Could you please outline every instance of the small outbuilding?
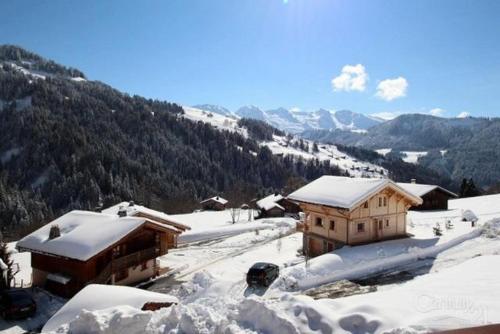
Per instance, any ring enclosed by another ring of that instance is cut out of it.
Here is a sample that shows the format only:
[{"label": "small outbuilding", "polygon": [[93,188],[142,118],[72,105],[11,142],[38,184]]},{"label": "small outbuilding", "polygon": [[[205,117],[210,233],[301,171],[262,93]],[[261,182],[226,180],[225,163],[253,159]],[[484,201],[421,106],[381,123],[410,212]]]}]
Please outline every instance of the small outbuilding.
[{"label": "small outbuilding", "polygon": [[284,198],[280,193],[275,193],[270,195],[263,198],[256,202],[256,206],[259,211],[259,218],[274,217],[283,217],[285,214],[285,208],[281,205],[278,202]]},{"label": "small outbuilding", "polygon": [[220,211],[222,211],[226,209],[226,205],[228,202],[227,200],[219,196],[214,196],[214,197],[206,199],[200,202],[200,204],[203,210]]},{"label": "small outbuilding", "polygon": [[437,185],[418,184],[413,179],[411,183],[397,183],[400,187],[413,194],[417,196],[422,198],[423,202],[420,206],[412,206],[409,210],[417,210],[421,211],[428,210],[448,210],[448,202],[450,199],[454,199],[458,197],[458,195],[444,188]]},{"label": "small outbuilding", "polygon": [[256,209],[260,211],[259,217],[263,218],[268,217],[282,217],[288,215],[297,215],[300,211],[300,206],[296,203],[288,199],[279,193],[275,192],[275,193],[265,197],[261,199],[255,203]]}]

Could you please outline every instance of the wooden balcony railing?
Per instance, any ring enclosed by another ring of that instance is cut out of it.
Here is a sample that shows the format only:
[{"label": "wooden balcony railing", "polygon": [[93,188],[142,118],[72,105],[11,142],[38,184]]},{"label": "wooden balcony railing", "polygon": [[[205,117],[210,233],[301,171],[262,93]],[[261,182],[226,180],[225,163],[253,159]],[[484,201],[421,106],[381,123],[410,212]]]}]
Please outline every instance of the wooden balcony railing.
[{"label": "wooden balcony railing", "polygon": [[159,254],[159,249],[155,247],[149,248],[120,257],[114,259],[106,265],[106,267],[92,280],[86,284],[103,284],[107,283],[113,274],[119,271],[130,267],[139,265],[148,260],[156,258]]},{"label": "wooden balcony railing", "polygon": [[146,249],[133,253],[118,258],[112,259],[112,271],[114,272],[134,266],[139,265],[144,262],[148,260],[156,258],[159,254],[159,250],[155,247],[150,248]]}]

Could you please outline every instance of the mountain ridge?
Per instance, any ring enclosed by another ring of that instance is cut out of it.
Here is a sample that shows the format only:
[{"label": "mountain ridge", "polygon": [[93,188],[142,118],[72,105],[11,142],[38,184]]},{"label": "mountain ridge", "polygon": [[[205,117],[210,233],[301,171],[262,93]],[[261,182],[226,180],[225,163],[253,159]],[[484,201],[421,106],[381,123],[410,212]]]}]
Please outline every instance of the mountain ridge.
[{"label": "mountain ridge", "polygon": [[363,131],[371,127],[384,122],[384,120],[376,117],[363,114],[344,109],[335,111],[328,110],[323,108],[310,112],[302,111],[280,107],[273,109],[263,110],[254,105],[243,106],[232,112],[226,108],[216,105],[205,104],[193,106],[196,108],[215,113],[227,116],[231,115],[237,117],[254,119],[264,121],[273,126],[279,129],[293,134],[297,134],[309,130],[333,130],[340,129],[344,130]]}]

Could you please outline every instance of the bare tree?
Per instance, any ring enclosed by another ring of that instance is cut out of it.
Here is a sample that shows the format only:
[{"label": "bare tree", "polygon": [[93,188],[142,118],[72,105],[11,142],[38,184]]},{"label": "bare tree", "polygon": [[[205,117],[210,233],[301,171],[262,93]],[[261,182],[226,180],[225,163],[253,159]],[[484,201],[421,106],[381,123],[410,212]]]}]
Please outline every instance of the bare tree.
[{"label": "bare tree", "polygon": [[282,248],[282,244],[283,232],[281,229],[280,231],[276,245],[276,246],[278,253],[280,253]]},{"label": "bare tree", "polygon": [[234,224],[239,221],[240,215],[240,208],[232,208],[229,210],[231,217],[233,225]]}]

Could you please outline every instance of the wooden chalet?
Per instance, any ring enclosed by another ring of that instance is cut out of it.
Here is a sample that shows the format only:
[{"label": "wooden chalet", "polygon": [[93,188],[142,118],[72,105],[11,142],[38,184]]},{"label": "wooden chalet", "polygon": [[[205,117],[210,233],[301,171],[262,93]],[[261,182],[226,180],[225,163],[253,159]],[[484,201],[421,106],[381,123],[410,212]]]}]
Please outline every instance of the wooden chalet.
[{"label": "wooden chalet", "polygon": [[292,200],[298,202],[304,213],[302,224],[303,228],[303,245],[305,256],[315,256],[332,251],[345,245],[356,245],[403,237],[406,237],[406,216],[409,208],[421,204],[423,199],[405,190],[392,181],[387,179],[354,178],[333,176],[323,176],[299,189],[287,197]]},{"label": "wooden chalet", "polygon": [[227,200],[219,196],[214,196],[214,197],[206,199],[200,202],[200,204],[203,210],[212,211],[222,211],[226,209],[226,205],[228,202]]},{"label": "wooden chalet", "polygon": [[288,199],[276,192],[261,199],[255,202],[255,206],[259,213],[259,218],[274,217],[282,217],[286,215],[297,215],[300,210],[299,205]]},{"label": "wooden chalet", "polygon": [[411,193],[422,198],[423,202],[421,205],[411,207],[410,210],[417,210],[421,211],[426,210],[448,210],[448,202],[450,199],[454,199],[458,197],[458,195],[442,187],[435,185],[419,184],[413,179],[411,183],[396,183],[401,187]]},{"label": "wooden chalet", "polygon": [[159,222],[157,217],[141,217],[141,214],[128,216],[121,205],[119,214],[98,213],[85,211],[71,211],[20,240],[17,244],[18,250],[31,252],[31,263],[33,270],[33,285],[42,287],[62,297],[70,297],[89,284],[105,284],[130,285],[154,277],[158,272],[156,257],[168,254],[168,249],[177,246],[177,236],[189,227],[173,221],[165,221]]}]

